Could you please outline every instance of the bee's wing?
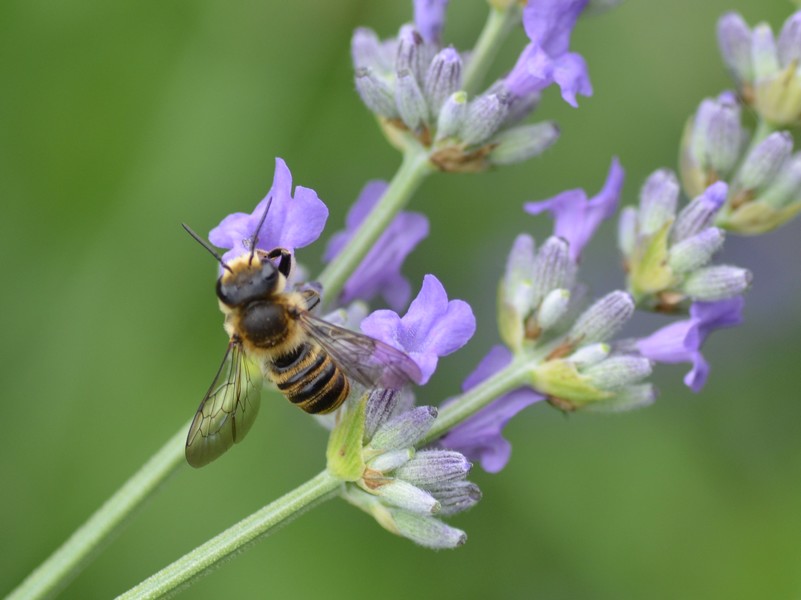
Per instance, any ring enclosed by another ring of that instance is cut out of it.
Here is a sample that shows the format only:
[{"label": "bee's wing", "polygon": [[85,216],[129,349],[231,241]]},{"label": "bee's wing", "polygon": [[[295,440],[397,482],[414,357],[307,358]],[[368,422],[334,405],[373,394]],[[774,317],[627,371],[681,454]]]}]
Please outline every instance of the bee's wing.
[{"label": "bee's wing", "polygon": [[216,459],[234,444],[242,440],[252,425],[259,408],[262,385],[262,376],[258,369],[246,356],[240,342],[232,340],[229,345],[220,367],[210,387],[200,405],[188,432],[185,451],[187,461],[194,467],[201,467]]},{"label": "bee's wing", "polygon": [[320,344],[350,378],[369,388],[378,387],[398,389],[410,381],[419,381],[421,377],[420,369],[414,361],[403,352],[380,341],[360,333],[334,325],[316,317],[305,311],[300,313],[299,320],[307,334]]}]

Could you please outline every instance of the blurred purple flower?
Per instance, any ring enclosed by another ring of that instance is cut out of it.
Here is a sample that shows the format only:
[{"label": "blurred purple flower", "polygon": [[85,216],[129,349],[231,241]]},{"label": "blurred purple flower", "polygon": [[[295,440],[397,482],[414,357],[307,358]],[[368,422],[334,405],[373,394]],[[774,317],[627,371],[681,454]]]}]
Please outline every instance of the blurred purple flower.
[{"label": "blurred purple flower", "polygon": [[[500,397],[448,432],[438,443],[442,447],[459,451],[469,459],[479,461],[485,471],[495,473],[503,469],[508,462],[511,452],[511,444],[501,435],[502,430],[511,418],[528,406],[546,398],[529,388],[519,388]],[[463,391],[467,391],[509,364],[512,359],[512,353],[504,346],[499,345],[492,348],[475,369],[465,380],[462,386]]]},{"label": "blurred purple flower", "polygon": [[426,274],[419,294],[412,302],[406,314],[403,318],[391,310],[377,310],[362,321],[361,328],[364,333],[407,353],[420,368],[422,377],[417,383],[421,385],[426,383],[436,369],[438,358],[449,354],[462,347],[474,334],[476,325],[474,316],[470,307],[466,302],[459,300],[448,300],[445,289],[435,276]]},{"label": "blurred purple flower", "polygon": [[560,86],[563,99],[572,106],[577,107],[576,94],[592,96],[592,88],[585,61],[579,54],[568,52],[570,39],[576,21],[589,0],[529,0],[523,11],[523,24],[531,43],[526,46],[514,67],[504,80],[505,87],[515,96],[523,97],[541,90],[555,82]]},{"label": "blurred purple flower", "polygon": [[679,321],[666,326],[636,343],[636,348],[642,356],[658,362],[673,364],[683,362],[690,362],[693,366],[684,379],[684,384],[697,393],[703,388],[709,373],[709,366],[700,351],[706,339],[714,330],[739,325],[742,321],[743,297],[734,298],[712,302],[695,302],[690,307],[690,319]]},{"label": "blurred purple flower", "polygon": [[579,189],[568,190],[546,200],[535,202],[529,202],[524,205],[524,210],[530,214],[536,215],[546,211],[550,212],[555,219],[554,234],[568,241],[571,257],[576,262],[584,247],[589,241],[602,221],[613,215],[617,207],[624,179],[624,171],[617,158],[613,158],[604,186],[596,196],[588,200],[585,190]]},{"label": "blurred purple flower", "polygon": [[444,25],[445,13],[449,0],[414,0],[414,19],[416,28],[422,36],[425,41],[430,43],[439,44],[442,30]]},{"label": "blurred purple flower", "polygon": [[274,179],[271,189],[251,214],[243,213],[235,213],[227,216],[209,234],[209,241],[217,247],[229,249],[223,256],[224,262],[251,251],[250,242],[264,214],[268,200],[272,198],[269,213],[259,232],[256,247],[268,251],[278,247],[286,248],[293,252],[295,248],[307,246],[316,240],[323,231],[328,215],[328,209],[313,189],[297,186],[293,198],[291,174],[285,162],[281,158],[276,158]]},{"label": "blurred purple flower", "polygon": [[569,48],[570,36],[579,16],[587,4],[589,0],[529,0],[523,10],[523,25],[527,35],[532,42],[538,45],[552,57],[557,57],[567,53]]},{"label": "blurred purple flower", "polygon": [[[429,227],[427,218],[420,213],[401,212],[391,222],[347,281],[339,298],[342,305],[357,299],[368,301],[380,294],[394,311],[401,310],[408,302],[411,292],[410,284],[406,278],[401,275],[400,268],[407,256],[428,233]],[[367,183],[347,215],[345,231],[336,232],[329,242],[323,259],[328,263],[336,258],[381,197],[387,188],[387,182],[375,180]]]}]

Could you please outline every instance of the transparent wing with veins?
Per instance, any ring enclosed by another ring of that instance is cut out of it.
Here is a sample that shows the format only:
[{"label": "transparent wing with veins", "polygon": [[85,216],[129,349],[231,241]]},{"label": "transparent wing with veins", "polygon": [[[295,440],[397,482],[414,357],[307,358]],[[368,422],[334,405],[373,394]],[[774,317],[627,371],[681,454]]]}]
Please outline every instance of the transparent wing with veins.
[{"label": "transparent wing with veins", "polygon": [[303,310],[298,318],[306,333],[324,348],[348,377],[368,388],[376,387],[398,389],[410,381],[416,382],[421,379],[420,369],[412,359],[401,351],[380,341],[360,333],[331,324]]},{"label": "transparent wing with veins", "polygon": [[258,412],[262,387],[262,377],[258,367],[247,358],[239,341],[233,338],[229,344],[221,365],[210,387],[200,405],[188,432],[185,451],[187,461],[194,467],[201,467],[216,459],[233,445],[243,439],[251,427]]}]

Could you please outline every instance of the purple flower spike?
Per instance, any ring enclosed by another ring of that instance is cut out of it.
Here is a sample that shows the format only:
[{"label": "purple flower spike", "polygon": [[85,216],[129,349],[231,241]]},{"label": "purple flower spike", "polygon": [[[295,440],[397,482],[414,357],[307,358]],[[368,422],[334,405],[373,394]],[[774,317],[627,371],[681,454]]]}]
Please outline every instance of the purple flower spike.
[{"label": "purple flower spike", "polygon": [[695,302],[690,307],[690,319],[676,322],[660,329],[648,337],[638,341],[636,346],[641,355],[654,361],[671,364],[689,361],[693,366],[684,379],[684,383],[695,392],[700,392],[705,384],[709,371],[709,366],[700,351],[706,339],[714,330],[739,325],[742,321],[742,311],[744,302],[742,296],[714,302]]},{"label": "purple flower spike", "polygon": [[[457,450],[471,460],[478,461],[486,472],[495,473],[503,469],[508,462],[511,452],[511,444],[501,435],[502,430],[511,418],[528,406],[546,398],[528,388],[520,388],[502,396],[447,433],[439,442],[442,447]],[[493,348],[464,382],[462,387],[463,391],[467,391],[507,365],[512,359],[511,353],[506,347],[498,345]]]},{"label": "purple flower spike", "polygon": [[571,258],[577,262],[584,247],[589,241],[602,221],[610,217],[615,212],[624,180],[624,171],[617,158],[613,158],[604,186],[596,196],[588,200],[584,190],[576,189],[565,191],[552,198],[537,202],[529,202],[524,205],[524,210],[530,214],[536,215],[546,211],[550,212],[555,220],[554,235],[563,238],[569,242]]},{"label": "purple flower spike", "polygon": [[449,354],[462,347],[474,334],[476,325],[472,310],[466,302],[459,300],[448,300],[445,289],[434,275],[426,275],[419,293],[403,318],[391,310],[377,310],[362,321],[361,328],[364,333],[407,353],[421,369],[421,379],[415,382],[421,385],[426,383],[436,369],[438,358]]},{"label": "purple flower spike", "polygon": [[[428,235],[429,227],[427,218],[420,213],[401,212],[391,222],[347,281],[338,300],[344,305],[356,299],[368,301],[380,294],[394,311],[401,310],[408,302],[411,292],[410,284],[406,278],[401,275],[400,269],[405,259],[418,243]],[[384,193],[388,183],[378,180],[367,182],[346,218],[346,229],[335,234],[330,240],[323,259],[328,262],[335,259]]]},{"label": "purple flower spike", "polygon": [[442,30],[444,25],[445,13],[449,0],[414,0],[414,19],[416,28],[420,33],[425,41],[430,43],[439,44]]},{"label": "purple flower spike", "polygon": [[307,246],[316,240],[323,231],[328,215],[328,209],[313,189],[297,186],[293,197],[291,174],[285,162],[281,158],[276,158],[275,174],[272,186],[266,197],[259,203],[251,214],[235,213],[227,216],[209,234],[209,241],[217,247],[229,249],[223,256],[224,262],[251,251],[250,242],[264,214],[268,200],[272,198],[269,213],[259,232],[256,247],[267,251],[279,247],[286,248],[293,252],[297,248]]}]

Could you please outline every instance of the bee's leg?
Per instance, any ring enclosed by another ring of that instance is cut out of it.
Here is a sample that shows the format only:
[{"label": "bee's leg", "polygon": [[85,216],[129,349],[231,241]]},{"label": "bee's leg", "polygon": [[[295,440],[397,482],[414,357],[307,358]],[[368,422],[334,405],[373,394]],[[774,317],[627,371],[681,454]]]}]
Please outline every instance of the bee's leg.
[{"label": "bee's leg", "polygon": [[268,253],[268,258],[271,259],[280,258],[278,265],[278,271],[286,277],[288,277],[291,270],[291,254],[286,248],[275,248]]}]

